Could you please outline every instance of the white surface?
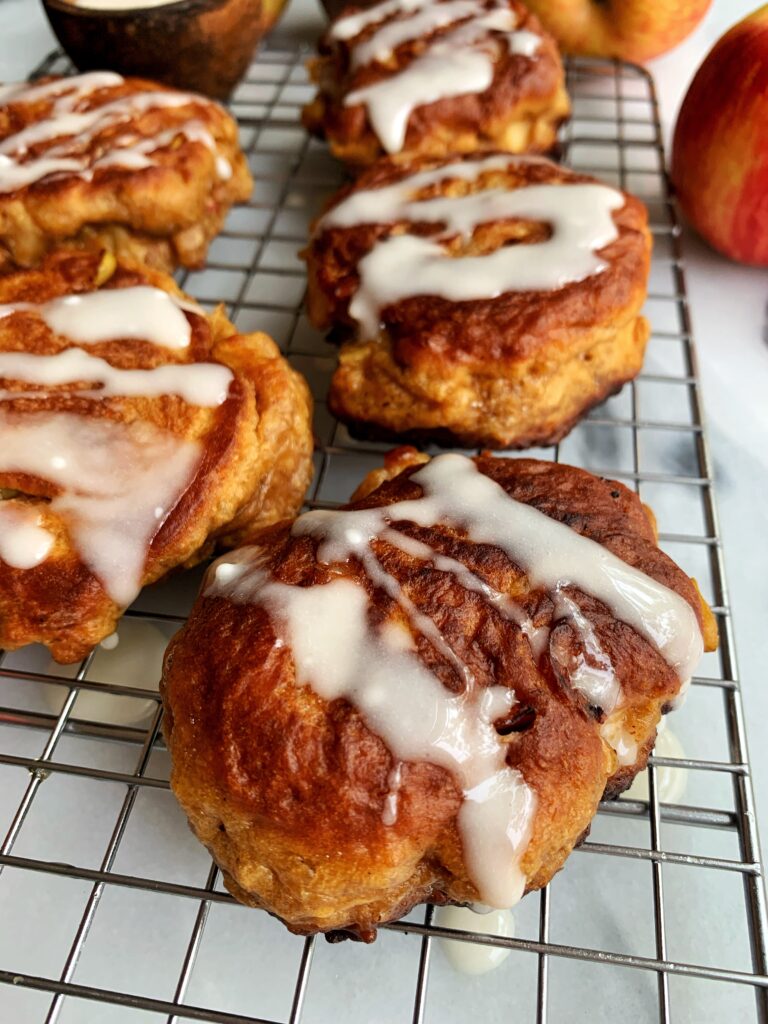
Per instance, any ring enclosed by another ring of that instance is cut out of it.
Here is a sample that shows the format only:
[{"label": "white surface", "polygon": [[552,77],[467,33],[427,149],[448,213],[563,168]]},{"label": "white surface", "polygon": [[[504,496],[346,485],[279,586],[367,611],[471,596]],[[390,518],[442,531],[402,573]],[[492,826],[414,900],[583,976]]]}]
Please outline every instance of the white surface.
[{"label": "white surface", "polygon": [[[689,283],[716,466],[749,722],[764,722],[768,695],[759,691],[766,599],[765,514],[758,499],[766,494],[768,355],[761,339],[768,282],[764,273],[734,267],[686,237]],[[76,973],[76,981],[171,999],[197,907],[194,901],[107,886]],[[217,904],[212,907],[187,1001],[242,1013],[287,1019],[302,944],[266,915]],[[580,851],[553,883],[551,940],[655,956],[648,863]],[[308,989],[303,1024],[347,1020],[379,1024],[410,1019],[418,959],[418,937],[383,932],[375,948],[318,944]],[[736,873],[670,865],[663,867],[670,957],[749,970],[741,881]],[[54,772],[41,788],[13,853],[97,868],[102,860],[126,787]],[[0,962],[11,969],[58,977],[91,886],[51,876],[5,869],[15,885],[4,888],[3,920],[25,924],[0,929]],[[537,959],[517,954],[482,979],[456,975],[442,956],[433,956],[429,980],[428,1021],[442,1024],[533,1019]],[[203,886],[209,858],[189,833],[177,805],[165,789],[141,789],[114,865],[116,871]],[[551,958],[551,1021],[613,1021],[617,1005],[626,1021],[657,1020],[655,975]],[[670,983],[674,1024],[754,1020],[754,1001],[750,989],[672,977]],[[22,75],[52,44],[37,3],[6,0],[0,6],[0,75]],[[696,36],[655,69],[667,124],[701,54],[746,5],[732,0],[718,4]],[[728,759],[718,690],[694,686],[684,712],[674,718],[674,728],[690,757]],[[733,833],[689,829],[664,822],[661,841],[671,850],[738,859]],[[68,999],[60,1024],[149,1024],[165,1019]],[[1,990],[0,1019],[25,1024],[44,1020],[50,998],[9,986]],[[731,783],[726,776],[690,771],[686,802],[724,808],[732,806]],[[647,823],[600,814],[591,833],[594,841],[648,843]],[[113,771],[134,771],[138,751],[132,745],[90,741],[87,763]],[[7,771],[0,793],[0,816],[8,821],[30,777],[22,768]],[[22,756],[39,756],[39,732],[5,728],[4,749]],[[7,704],[48,711],[48,702],[23,681],[5,686]],[[537,938],[539,899],[531,895],[515,913],[518,937]],[[298,1],[282,29],[320,25],[317,12]],[[82,762],[84,741],[65,735],[55,753],[58,761]],[[768,755],[754,727],[752,748],[759,790],[768,776]],[[219,272],[192,277],[188,288],[202,300],[216,297],[204,288]],[[188,599],[192,582],[175,577],[161,591]],[[167,756],[154,752],[148,775],[167,778]],[[350,480],[338,480],[321,495],[330,500],[347,497]],[[62,827],[86,807],[90,828]],[[563,458],[580,454],[576,438],[563,445]],[[139,600],[157,608],[163,596],[157,589]],[[233,223],[261,215],[260,209],[233,213]],[[262,273],[260,287],[282,280]],[[273,259],[293,259],[292,254],[273,251]],[[372,467],[360,456],[361,472]]]}]

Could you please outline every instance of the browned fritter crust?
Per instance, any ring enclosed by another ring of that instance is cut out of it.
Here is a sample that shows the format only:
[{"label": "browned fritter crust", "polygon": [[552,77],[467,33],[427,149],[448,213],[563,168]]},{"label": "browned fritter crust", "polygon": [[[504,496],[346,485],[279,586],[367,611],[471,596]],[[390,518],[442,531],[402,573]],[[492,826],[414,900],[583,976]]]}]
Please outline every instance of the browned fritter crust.
[{"label": "browned fritter crust", "polygon": [[[509,0],[509,6],[517,16],[519,29],[534,32],[542,38],[535,58],[511,53],[500,35],[494,61],[493,81],[486,91],[446,98],[415,108],[410,116],[402,154],[438,156],[471,152],[490,147],[511,152],[549,152],[555,145],[558,127],[570,112],[559,51],[553,38],[544,30],[538,19],[516,0]],[[374,62],[352,69],[351,46],[371,36],[378,24],[351,40],[336,40],[328,33],[319,41],[319,56],[309,63],[310,75],[319,88],[316,97],[304,108],[303,121],[308,131],[327,140],[334,155],[354,168],[368,166],[385,152],[370,123],[364,105],[345,106],[345,98],[353,92],[398,73],[424,52],[428,44],[456,26],[443,27],[426,36],[401,44],[386,62]],[[360,9],[353,4],[341,11],[340,19]]]},{"label": "browned fritter crust", "polygon": [[[385,826],[381,818],[394,759],[348,701],[325,702],[309,686],[297,687],[291,652],[278,638],[264,608],[219,596],[199,597],[188,623],[168,647],[162,684],[166,738],[173,760],[171,784],[195,832],[221,866],[228,889],[241,901],[271,911],[297,933],[345,931],[369,941],[379,924],[399,917],[420,901],[469,902],[479,897],[467,874],[456,819],[462,797],[451,774],[434,764],[408,762],[403,769],[396,823]],[[543,886],[561,866],[588,826],[604,793],[622,789],[644,765],[664,705],[679,692],[679,679],[657,650],[597,600],[569,587],[615,668],[624,693],[624,728],[633,734],[641,750],[636,766],[618,770],[615,753],[600,736],[599,713],[557,671],[545,652],[537,663],[522,631],[477,593],[463,588],[454,577],[377,540],[375,554],[421,613],[429,616],[481,686],[511,685],[518,701],[508,737],[508,765],[518,768],[538,799],[532,837],[522,862],[530,890]],[[531,460],[482,457],[476,466],[513,496],[597,542],[682,596],[695,611],[710,649],[717,641],[711,618],[693,582],[656,546],[653,527],[636,495],[622,485],[570,467]],[[274,526],[258,543],[259,563],[279,581],[300,586],[325,583],[343,573],[367,588],[377,622],[393,619],[410,631],[420,658],[453,690],[462,687],[455,669],[409,626],[399,607],[368,580],[358,562],[321,565],[310,537],[292,537],[289,523]],[[443,525],[427,528],[400,523],[397,529],[464,563],[494,588],[514,598],[539,626],[553,622],[554,602],[496,547],[469,542],[461,531]],[[424,457],[401,450],[359,492],[375,489],[348,507],[377,507],[421,496],[421,488],[410,478]],[[567,619],[554,625],[560,645],[579,645]]]},{"label": "browned fritter crust", "polygon": [[[491,299],[452,302],[438,296],[416,295],[382,309],[379,336],[357,338],[349,307],[359,283],[358,264],[379,240],[404,230],[419,234],[424,229],[406,222],[318,228],[305,253],[308,269],[308,310],[313,323],[321,329],[333,328],[342,345],[329,396],[330,409],[358,436],[433,441],[465,447],[519,448],[556,443],[593,407],[639,373],[650,328],[640,311],[645,299],[652,241],[645,206],[626,192],[624,206],[612,213],[619,237],[598,253],[607,266],[603,272],[552,291],[508,292]],[[515,188],[538,184],[596,183],[595,179],[542,160],[512,161],[506,170],[488,170],[473,181],[449,180],[430,186],[429,195],[459,196],[491,187]],[[454,257],[488,254],[507,244],[541,241],[546,225],[509,219],[479,226],[467,243],[456,237],[445,245]],[[331,199],[330,210],[352,192],[380,187],[452,161],[421,158],[414,160],[382,160]]]},{"label": "browned fritter crust", "polygon": [[[203,455],[193,480],[152,541],[144,568],[143,584],[154,582],[177,566],[190,566],[209,556],[216,547],[244,543],[264,527],[297,512],[312,475],[311,399],[303,378],[289,367],[272,340],[263,332],[240,336],[220,309],[209,315],[186,313],[193,332],[188,349],[169,349],[141,341],[110,341],[87,346],[89,352],[121,368],[149,368],[169,363],[220,362],[235,374],[226,401],[215,409],[191,406],[177,396],[88,398],[70,393],[72,385],[46,388],[46,397],[5,399],[1,404],[7,412],[64,411],[121,422],[145,421],[203,446]],[[44,643],[59,662],[77,661],[113,630],[122,610],[81,560],[62,521],[47,504],[58,488],[41,479],[13,472],[0,472],[0,489],[21,492],[10,500],[33,506],[41,517],[41,525],[57,538],[49,556],[34,569],[16,569],[0,560],[0,647],[14,649],[32,642]],[[0,278],[0,302],[40,302],[63,294],[90,291],[98,284],[111,289],[146,283],[180,296],[176,283],[163,273],[106,258],[95,252],[67,252],[50,255],[39,270],[19,272]],[[72,345],[34,316],[18,314],[0,319],[0,350],[52,355]],[[0,379],[0,389],[11,385],[14,393],[32,390],[32,385]]]},{"label": "browned fritter crust", "polygon": [[[36,266],[47,252],[64,243],[97,249],[110,248],[117,254],[169,272],[179,265],[191,268],[202,266],[210,241],[217,235],[232,204],[249,199],[254,184],[239,144],[237,124],[224,108],[205,97],[190,95],[190,102],[181,106],[152,109],[134,115],[129,125],[138,138],[152,138],[194,119],[211,134],[218,152],[231,165],[232,175],[224,181],[217,172],[216,155],[202,141],[179,134],[151,155],[155,165],[142,169],[108,166],[95,169],[90,180],[62,172],[11,192],[0,193],[0,270]],[[51,99],[27,103],[14,102],[12,97],[0,106],[0,141],[51,116]],[[176,90],[140,78],[128,78],[121,84],[98,89],[82,99],[78,110],[86,111],[124,97],[148,91],[176,94]],[[85,150],[97,156],[115,132],[114,126],[99,133]],[[33,156],[44,152],[43,146],[32,147]]]}]

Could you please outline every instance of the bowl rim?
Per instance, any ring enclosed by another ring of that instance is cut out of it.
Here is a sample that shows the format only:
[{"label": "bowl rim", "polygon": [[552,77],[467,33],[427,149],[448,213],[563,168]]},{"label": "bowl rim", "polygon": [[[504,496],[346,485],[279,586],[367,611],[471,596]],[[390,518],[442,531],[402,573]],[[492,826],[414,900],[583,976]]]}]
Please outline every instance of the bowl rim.
[{"label": "bowl rim", "polygon": [[82,5],[73,3],[69,0],[42,0],[43,8],[54,10],[69,17],[99,19],[106,18],[123,20],[128,18],[163,17],[166,12],[177,14],[181,9],[190,8],[193,15],[225,4],[229,0],[174,0],[154,6],[130,6],[133,0],[124,0],[128,6],[118,9],[87,7],[87,1]]}]

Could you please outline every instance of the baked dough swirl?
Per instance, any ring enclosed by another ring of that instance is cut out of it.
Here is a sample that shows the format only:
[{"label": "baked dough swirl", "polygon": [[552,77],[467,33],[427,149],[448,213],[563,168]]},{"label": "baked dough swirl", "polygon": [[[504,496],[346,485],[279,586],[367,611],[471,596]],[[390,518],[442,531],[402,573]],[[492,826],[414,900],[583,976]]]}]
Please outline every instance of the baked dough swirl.
[{"label": "baked dough swirl", "polygon": [[640,311],[645,300],[651,247],[645,206],[633,196],[543,159],[490,154],[478,157],[381,161],[336,195],[317,222],[305,255],[308,267],[308,310],[313,323],[340,343],[339,364],[330,386],[329,405],[356,436],[434,441],[462,447],[520,448],[557,443],[585,413],[639,373],[650,328]]},{"label": "baked dough swirl", "polygon": [[353,167],[365,167],[384,154],[443,156],[493,148],[515,153],[551,151],[555,143],[558,128],[570,110],[558,48],[535,16],[516,0],[385,0],[362,10],[349,6],[332,24],[319,45],[320,56],[310,64],[310,74],[319,87],[316,97],[304,110],[304,124],[310,132],[327,139],[333,154]]},{"label": "baked dough swirl", "polygon": [[645,765],[660,717],[682,695],[703,647],[718,643],[713,618],[692,581],[657,547],[652,519],[632,491],[572,467],[524,459],[468,458],[450,453],[428,461],[411,450],[398,452],[361,487],[353,504],[338,512],[313,512],[274,527],[253,546],[227,556],[212,567],[188,623],[169,646],[164,671],[165,734],[173,761],[171,784],[197,835],[213,854],[234,897],[277,915],[295,932],[374,939],[378,924],[400,917],[421,901],[510,905],[526,891],[545,885],[588,829],[601,797],[619,794]]},{"label": "baked dough swirl", "polygon": [[61,251],[46,258],[42,268],[0,276],[0,647],[12,649],[34,642],[45,644],[59,662],[76,661],[113,630],[118,617],[142,587],[180,566],[192,566],[220,548],[246,542],[262,528],[297,512],[312,473],[311,403],[305,382],[286,362],[266,334],[239,335],[220,308],[209,315],[183,295],[166,274],[95,252]]}]

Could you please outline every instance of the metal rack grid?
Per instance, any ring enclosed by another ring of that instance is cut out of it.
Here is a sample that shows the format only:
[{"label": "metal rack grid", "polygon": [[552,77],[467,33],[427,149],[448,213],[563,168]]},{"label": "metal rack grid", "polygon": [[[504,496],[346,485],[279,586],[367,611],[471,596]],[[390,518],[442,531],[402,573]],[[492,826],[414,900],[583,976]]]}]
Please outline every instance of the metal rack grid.
[{"label": "metal rack grid", "polygon": [[[666,175],[657,104],[651,77],[639,67],[580,59],[567,66],[575,113],[562,138],[565,162],[635,191],[649,206],[656,246],[648,308],[654,330],[644,371],[635,382],[591,414],[560,446],[536,452],[624,480],[657,510],[663,547],[699,579],[720,623],[721,651],[706,658],[680,723],[690,716],[694,744],[720,735],[722,745],[682,759],[654,756],[648,770],[648,800],[629,797],[601,805],[591,839],[583,844],[551,886],[521,903],[522,935],[512,939],[452,931],[435,925],[430,907],[386,928],[376,946],[344,954],[313,939],[290,938],[265,915],[237,907],[223,889],[217,871],[186,833],[168,793],[168,766],[159,732],[161,709],[156,690],[117,682],[93,653],[69,674],[37,652],[3,656],[0,667],[0,984],[0,1017],[11,1022],[126,1021],[305,1022],[349,1019],[439,1021],[497,1018],[495,1006],[539,1023],[613,1018],[617,1001],[630,1020],[768,1020],[768,929],[740,690],[684,278],[677,218]],[[301,312],[305,276],[295,253],[306,238],[308,224],[343,175],[324,148],[301,132],[299,110],[309,94],[301,47],[273,42],[262,49],[232,102],[257,182],[252,204],[232,212],[203,272],[186,275],[183,285],[204,304],[223,300],[239,328],[268,330],[312,385],[316,400],[317,469],[308,504],[327,508],[344,499],[364,472],[378,463],[385,446],[355,443],[323,405],[333,356]],[[447,937],[509,948],[513,953],[491,982],[487,1010],[480,990],[456,983],[434,946]],[[192,574],[144,593],[127,615],[129,622],[172,630],[183,622],[198,580]],[[261,979],[237,1001],[227,963],[212,952],[234,933],[251,955],[245,962]],[[78,702],[93,694],[109,694],[112,709],[142,699],[151,710],[144,718],[85,711]],[[687,802],[661,800],[662,773],[674,767],[690,780]],[[91,951],[111,942],[117,947],[138,919],[132,952],[95,962]],[[715,927],[717,956],[684,952],[684,941]],[[157,931],[162,946],[176,945],[174,966],[156,970],[150,952]],[[733,882],[721,912],[706,913],[722,881]],[[37,73],[69,70],[61,55],[52,54]],[[162,814],[147,814],[149,799],[164,800]],[[67,827],[86,807],[88,826]],[[456,1010],[468,987],[473,1009]],[[115,909],[108,904],[115,892],[128,898]],[[93,834],[93,849],[72,852]],[[730,912],[742,915],[739,927],[728,925]],[[615,877],[620,889],[601,899]],[[365,990],[365,1014],[354,1000]],[[634,945],[644,925],[650,937]]]}]

